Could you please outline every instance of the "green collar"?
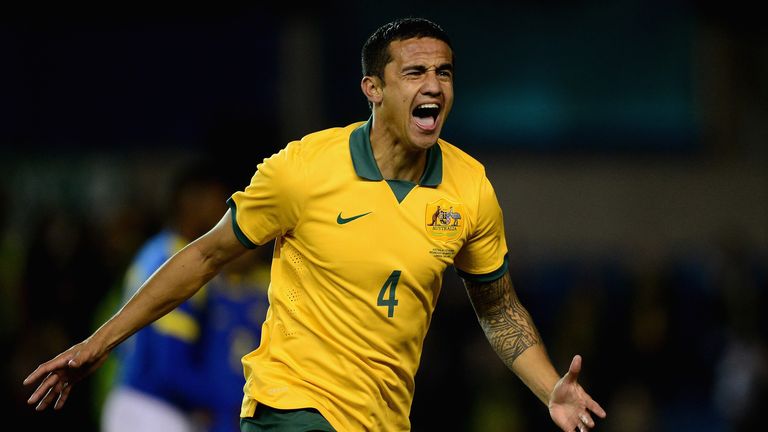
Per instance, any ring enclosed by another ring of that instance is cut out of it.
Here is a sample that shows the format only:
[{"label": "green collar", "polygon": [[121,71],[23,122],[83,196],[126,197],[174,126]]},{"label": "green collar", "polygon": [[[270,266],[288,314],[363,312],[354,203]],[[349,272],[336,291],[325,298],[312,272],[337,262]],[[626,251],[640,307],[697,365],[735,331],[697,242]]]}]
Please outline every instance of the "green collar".
[{"label": "green collar", "polygon": [[[370,139],[371,118],[368,121],[354,130],[350,136],[350,150],[353,163],[356,174],[361,177],[370,180],[379,181],[384,179],[377,165],[373,154]],[[442,153],[439,144],[435,144],[427,150],[427,160],[425,169],[419,181],[420,186],[436,187],[442,182]]]}]

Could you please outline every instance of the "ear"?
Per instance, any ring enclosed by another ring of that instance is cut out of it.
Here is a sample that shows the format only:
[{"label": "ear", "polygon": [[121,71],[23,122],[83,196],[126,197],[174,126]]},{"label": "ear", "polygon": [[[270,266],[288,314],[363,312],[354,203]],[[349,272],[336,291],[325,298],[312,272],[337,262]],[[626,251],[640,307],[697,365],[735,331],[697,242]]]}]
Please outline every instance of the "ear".
[{"label": "ear", "polygon": [[361,89],[368,101],[374,104],[381,102],[382,98],[382,88],[381,81],[378,77],[372,76],[364,76],[361,82]]}]

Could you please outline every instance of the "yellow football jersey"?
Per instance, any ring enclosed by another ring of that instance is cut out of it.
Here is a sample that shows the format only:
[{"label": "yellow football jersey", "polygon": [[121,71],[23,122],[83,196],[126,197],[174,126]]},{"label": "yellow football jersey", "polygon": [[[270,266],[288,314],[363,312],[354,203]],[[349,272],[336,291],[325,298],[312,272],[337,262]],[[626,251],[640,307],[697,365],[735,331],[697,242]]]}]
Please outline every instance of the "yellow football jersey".
[{"label": "yellow football jersey", "polygon": [[229,199],[235,233],[243,244],[251,248],[276,238],[269,292],[270,305],[259,348],[242,358],[247,379],[241,417],[252,416],[258,402],[280,409],[315,407],[338,431],[398,431],[410,429],[409,413],[414,393],[414,380],[427,330],[440,291],[443,271],[453,264],[463,277],[492,281],[503,275],[507,267],[502,213],[482,164],[442,139],[428,151],[426,168],[418,184],[399,180],[383,180],[370,148],[370,121],[312,133],[259,164],[249,186]]}]

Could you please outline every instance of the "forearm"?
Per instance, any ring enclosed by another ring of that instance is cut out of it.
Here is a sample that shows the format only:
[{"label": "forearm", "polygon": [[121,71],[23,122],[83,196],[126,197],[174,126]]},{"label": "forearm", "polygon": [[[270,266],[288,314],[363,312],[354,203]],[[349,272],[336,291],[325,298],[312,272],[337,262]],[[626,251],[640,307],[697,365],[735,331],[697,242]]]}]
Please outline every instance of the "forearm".
[{"label": "forearm", "polygon": [[204,284],[214,276],[224,263],[213,254],[206,253],[205,240],[201,238],[181,250],[160,267],[142,286],[132,298],[124,305],[122,309],[93,334],[90,339],[98,344],[105,351],[109,351],[137,331],[166,314],[196,293]]},{"label": "forearm", "polygon": [[76,344],[52,359],[38,366],[24,381],[24,385],[37,385],[37,389],[28,400],[28,404],[36,404],[38,412],[53,404],[55,409],[61,408],[67,400],[73,384],[83,379],[103,364],[111,350],[138,330],[172,310],[196,292],[229,262],[241,255],[247,250],[237,237],[232,227],[232,212],[228,210],[215,227],[172,257],[151,276],[121,310],[84,341]]},{"label": "forearm", "polygon": [[512,369],[533,393],[546,405],[549,403],[550,396],[555,385],[560,378],[552,364],[546,352],[544,345],[540,343],[530,347],[522,353],[513,363]]},{"label": "forearm", "polygon": [[529,313],[520,302],[512,286],[510,277],[507,273],[498,280],[487,283],[478,283],[465,280],[466,287],[481,326],[492,347],[503,361],[531,390],[543,403],[548,403],[550,393],[559,378],[546,353],[545,347]]}]

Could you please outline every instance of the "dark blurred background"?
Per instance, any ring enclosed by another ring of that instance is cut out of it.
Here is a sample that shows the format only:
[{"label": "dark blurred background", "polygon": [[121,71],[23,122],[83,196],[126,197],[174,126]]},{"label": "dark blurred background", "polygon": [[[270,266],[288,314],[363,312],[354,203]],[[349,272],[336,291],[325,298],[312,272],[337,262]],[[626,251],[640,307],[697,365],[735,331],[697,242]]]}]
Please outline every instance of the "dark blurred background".
[{"label": "dark blurred background", "polygon": [[[26,421],[24,430],[96,430],[100,407],[89,382],[77,387],[63,412],[36,414],[24,403],[30,392],[20,382],[38,363],[87,336],[104,318],[98,308],[119,283],[133,253],[160,225],[171,176],[192,159],[216,160],[235,191],[248,183],[261,152],[315,130],[365,120],[370,113],[360,90],[359,51],[366,36],[382,23],[407,14],[439,21],[452,37],[456,53],[456,103],[443,135],[485,164],[504,210],[513,281],[538,325],[557,369],[564,373],[574,353],[584,356],[583,384],[610,414],[598,431],[757,431],[759,409],[768,407],[768,327],[766,315],[768,284],[768,31],[762,14],[738,4],[665,1],[442,2],[437,6],[397,0],[383,3],[339,2],[321,7],[127,6],[2,6],[0,13],[0,170],[0,336],[9,349],[2,375],[2,399],[7,421]],[[456,273],[449,269],[423,356],[412,413],[413,431],[554,431],[545,408],[501,363],[486,343]]]}]

